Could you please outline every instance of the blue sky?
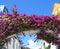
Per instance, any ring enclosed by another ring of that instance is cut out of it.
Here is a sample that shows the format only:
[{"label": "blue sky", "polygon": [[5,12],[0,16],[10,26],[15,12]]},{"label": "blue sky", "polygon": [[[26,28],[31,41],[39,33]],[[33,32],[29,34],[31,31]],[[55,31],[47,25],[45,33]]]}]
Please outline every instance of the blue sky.
[{"label": "blue sky", "polygon": [[52,10],[54,2],[55,3],[56,2],[60,2],[60,0],[0,0],[0,4],[3,4],[7,6],[10,12],[11,10],[11,9],[15,3],[17,6],[18,12],[21,13],[30,14],[28,15],[32,14],[43,15],[51,15]]},{"label": "blue sky", "polygon": [[[7,7],[9,11],[10,12],[11,12],[11,8],[13,8],[13,5],[16,4],[17,6],[18,13],[28,14],[28,15],[32,14],[43,15],[51,15],[52,11],[52,10],[54,3],[59,2],[60,2],[60,0],[0,0],[0,5],[4,5],[7,6]],[[22,40],[24,41],[24,45],[27,45],[29,43],[26,43],[30,41],[32,43],[34,43],[33,40],[34,42],[34,37],[30,37],[29,34],[26,34],[25,38],[21,35],[22,36],[18,36],[24,38]],[[37,45],[41,44],[40,43],[40,40],[38,43],[40,44],[35,44]],[[31,46],[31,45],[30,44],[30,46]],[[34,46],[33,45],[33,47],[34,47]],[[29,41],[28,41],[28,40],[29,40]]]},{"label": "blue sky", "polygon": [[[35,38],[34,36],[35,34],[32,34],[32,35],[28,33],[25,34],[25,36],[22,35],[22,34],[17,36],[22,40],[23,43],[23,45],[25,47],[27,46],[27,47],[30,47],[31,49],[34,49],[35,48],[38,49],[40,47],[40,44],[41,44],[41,40],[37,40]],[[30,36],[31,35],[31,36]],[[35,40],[36,40],[36,41]],[[34,42],[35,41],[35,42]]]}]

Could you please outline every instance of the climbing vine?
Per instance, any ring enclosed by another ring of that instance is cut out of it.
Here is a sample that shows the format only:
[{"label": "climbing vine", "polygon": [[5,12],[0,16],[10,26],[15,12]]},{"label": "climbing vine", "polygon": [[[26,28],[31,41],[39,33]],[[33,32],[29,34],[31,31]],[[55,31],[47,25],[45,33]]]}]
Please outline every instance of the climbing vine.
[{"label": "climbing vine", "polygon": [[40,39],[41,39],[41,38],[45,40],[50,43],[52,42],[54,44],[58,44],[59,46],[60,42],[60,36],[59,38],[60,30],[60,17],[58,16],[51,16],[53,15],[49,16],[44,16],[30,15],[22,14],[18,14],[16,9],[14,7],[12,10],[13,13],[12,14],[8,13],[4,14],[5,13],[0,13],[0,17],[1,15],[0,20],[0,40],[5,41],[6,41],[6,38],[11,35],[21,33],[23,33],[23,31],[26,31],[39,29],[41,31],[38,33],[36,33],[37,37],[35,38]]}]

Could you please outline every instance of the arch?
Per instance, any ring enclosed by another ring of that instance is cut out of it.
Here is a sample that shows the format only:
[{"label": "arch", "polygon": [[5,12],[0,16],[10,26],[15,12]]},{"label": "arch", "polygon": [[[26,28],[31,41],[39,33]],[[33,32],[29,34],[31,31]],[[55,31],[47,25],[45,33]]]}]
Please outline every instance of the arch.
[{"label": "arch", "polygon": [[[14,14],[3,14],[1,18],[0,19],[0,26],[1,24],[0,29],[1,29],[0,33],[0,37],[3,41],[4,40],[9,36],[14,34],[23,33],[25,31],[33,30],[37,32],[36,35],[37,33],[37,39],[40,39],[41,38],[49,42],[60,44],[57,42],[60,42],[59,39],[60,41],[60,36],[59,38],[60,32],[59,31],[60,27],[59,29],[60,23],[59,25],[60,20],[57,18],[60,18],[59,16],[54,16],[56,17],[50,16],[38,16],[34,15],[28,16],[24,14],[22,15],[20,14],[19,16],[16,12],[16,14],[12,13]],[[36,31],[37,30],[39,31]]]},{"label": "arch", "polygon": [[55,17],[51,15],[52,16],[44,16],[30,15],[22,14],[18,14],[16,9],[13,9],[12,11],[13,13],[12,14],[8,13],[4,14],[5,13],[0,14],[1,18],[0,16],[0,36],[1,42],[4,41],[4,42],[8,39],[6,38],[12,35],[22,33],[22,34],[26,32],[27,30],[27,32],[31,30],[34,34],[35,32],[37,36],[36,38],[38,39],[42,39],[47,41],[47,42],[55,44],[60,45],[60,17],[59,16],[55,16]]}]

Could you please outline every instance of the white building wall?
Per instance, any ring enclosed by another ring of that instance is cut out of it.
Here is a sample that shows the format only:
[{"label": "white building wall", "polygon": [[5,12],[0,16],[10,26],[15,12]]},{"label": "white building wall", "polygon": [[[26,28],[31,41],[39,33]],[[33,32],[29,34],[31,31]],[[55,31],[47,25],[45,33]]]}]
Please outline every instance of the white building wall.
[{"label": "white building wall", "polygon": [[0,12],[3,12],[5,6],[4,5],[0,5]]},{"label": "white building wall", "polygon": [[12,39],[11,37],[7,43],[5,43],[4,47],[7,49],[21,49],[21,46],[19,41],[18,38],[12,37]]},{"label": "white building wall", "polygon": [[8,10],[5,5],[0,5],[0,13],[8,13]]},{"label": "white building wall", "polygon": [[58,46],[56,45],[52,45],[51,43],[51,48],[49,49],[58,49]]},{"label": "white building wall", "polygon": [[[42,42],[40,47],[41,49],[45,49],[45,47],[46,47],[50,44],[49,43],[43,40],[41,40]],[[52,45],[52,43],[49,45],[51,45],[50,49],[57,49],[59,47],[56,45]],[[45,42],[45,45],[44,44]]]}]

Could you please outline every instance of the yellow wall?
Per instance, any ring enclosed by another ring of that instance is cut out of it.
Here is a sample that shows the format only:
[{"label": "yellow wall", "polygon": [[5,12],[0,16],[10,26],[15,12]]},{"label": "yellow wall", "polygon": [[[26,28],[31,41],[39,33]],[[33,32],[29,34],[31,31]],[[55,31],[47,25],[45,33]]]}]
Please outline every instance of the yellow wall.
[{"label": "yellow wall", "polygon": [[54,16],[59,15],[60,17],[60,3],[55,3],[53,8],[52,15],[56,15]]}]

